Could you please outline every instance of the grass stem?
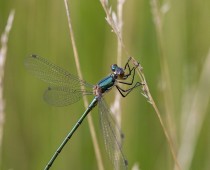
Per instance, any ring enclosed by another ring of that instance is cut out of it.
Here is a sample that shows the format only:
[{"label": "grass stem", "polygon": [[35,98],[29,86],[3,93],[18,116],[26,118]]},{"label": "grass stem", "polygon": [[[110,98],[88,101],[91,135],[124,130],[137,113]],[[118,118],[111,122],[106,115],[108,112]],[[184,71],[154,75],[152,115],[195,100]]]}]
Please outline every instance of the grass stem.
[{"label": "grass stem", "polygon": [[[78,74],[78,75],[83,81],[83,78],[80,66],[79,57],[77,50],[75,41],[74,36],[73,30],[71,22],[70,13],[68,2],[67,0],[64,0],[66,11],[67,16],[68,20],[68,24],[70,33],[70,37],[73,49],[74,57]],[[101,153],[99,147],[98,142],[95,131],[91,114],[89,114],[88,117],[87,116],[89,126],[92,139],[93,143],[94,150],[95,152],[98,165],[98,169],[100,170],[104,170],[104,166],[103,165]],[[88,106],[88,101],[86,96],[83,96],[83,99],[85,107],[86,109]]]},{"label": "grass stem", "polygon": [[3,97],[3,88],[4,70],[6,58],[7,52],[7,46],[9,34],[12,27],[13,22],[14,18],[15,12],[16,11],[12,10],[11,11],[8,18],[6,28],[5,26],[5,30],[2,34],[1,39],[0,59],[0,166],[1,164],[2,147],[3,135],[5,119],[5,112],[4,114],[5,103]]}]

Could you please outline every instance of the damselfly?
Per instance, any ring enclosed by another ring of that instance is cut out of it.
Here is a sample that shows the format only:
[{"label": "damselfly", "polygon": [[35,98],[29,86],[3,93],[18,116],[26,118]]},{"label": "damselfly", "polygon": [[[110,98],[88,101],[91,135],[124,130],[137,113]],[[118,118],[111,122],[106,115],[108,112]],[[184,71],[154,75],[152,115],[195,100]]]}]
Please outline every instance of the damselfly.
[{"label": "damselfly", "polygon": [[[135,70],[137,66],[131,68],[129,64],[131,58],[129,58],[123,69],[115,64],[111,66],[112,73],[100,81],[96,85],[92,85],[83,80],[79,79],[78,77],[71,74],[59,67],[45,59],[37,55],[32,55],[26,58],[25,63],[26,68],[33,74],[42,80],[48,83],[49,85],[48,89],[44,92],[44,99],[48,104],[56,106],[64,106],[69,105],[76,102],[81,99],[83,95],[94,95],[93,99],[86,110],[68,134],[62,143],[58,148],[46,166],[44,170],[49,170],[53,163],[65,145],[80,125],[89,112],[97,105],[99,106],[100,122],[107,152],[109,156],[115,167],[118,167],[120,169],[127,169],[127,161],[122,151],[121,145],[121,141],[122,133],[118,125],[113,117],[111,112],[103,98],[103,95],[110,90],[114,85],[123,97],[127,96],[132,90],[142,84],[139,82],[134,83]],[[128,89],[124,89],[118,85],[123,84],[128,85]],[[131,76],[131,81],[129,82],[125,81]]]}]

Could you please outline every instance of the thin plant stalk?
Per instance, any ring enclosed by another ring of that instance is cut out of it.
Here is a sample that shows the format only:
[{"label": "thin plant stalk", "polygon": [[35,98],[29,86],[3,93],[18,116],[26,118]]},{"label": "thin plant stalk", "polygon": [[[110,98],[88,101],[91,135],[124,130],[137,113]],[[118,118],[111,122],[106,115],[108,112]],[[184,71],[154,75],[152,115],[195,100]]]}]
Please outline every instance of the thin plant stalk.
[{"label": "thin plant stalk", "polygon": [[[115,97],[112,107],[111,108],[111,109],[114,114],[115,117],[118,125],[116,128],[116,131],[118,131],[118,128],[121,128],[121,117],[122,113],[121,108],[121,96],[119,92],[117,91],[116,90]],[[122,16],[123,12],[123,6],[125,2],[125,0],[118,0],[117,3],[117,17],[116,21],[118,26],[120,37],[122,37],[123,20]],[[118,38],[117,41],[117,65],[120,66],[122,65],[122,47],[121,42]],[[116,167],[116,169],[119,169],[119,167]],[[119,142],[122,143],[122,141]],[[120,140],[120,137],[119,138]]]},{"label": "thin plant stalk", "polygon": [[[80,66],[79,57],[77,50],[75,41],[74,36],[73,30],[71,22],[70,11],[69,7],[68,2],[67,0],[64,0],[68,22],[69,29],[70,33],[70,37],[73,49],[74,57],[78,74],[78,75],[82,80],[83,78]],[[104,165],[103,165],[101,153],[99,147],[98,142],[95,131],[91,114],[90,113],[87,117],[89,126],[92,139],[93,143],[93,145],[96,156],[98,167],[99,170],[104,170]],[[86,96],[83,96],[83,99],[85,107],[86,109],[88,106],[88,101]],[[82,86],[81,88],[83,88]]]},{"label": "thin plant stalk", "polygon": [[[159,48],[159,50],[161,58],[160,62],[161,68],[161,80],[165,83],[163,95],[165,110],[167,118],[168,125],[168,129],[169,129],[171,135],[169,136],[168,134],[168,137],[170,141],[169,143],[173,157],[175,161],[176,168],[180,170],[181,168],[177,158],[175,150],[174,141],[176,141],[177,137],[176,136],[176,128],[175,124],[173,120],[175,120],[174,117],[174,109],[172,93],[172,89],[169,72],[169,68],[165,52],[165,48],[162,26],[162,20],[163,16],[160,10],[160,8],[157,0],[151,0],[151,8],[155,25],[156,32]],[[164,130],[165,127],[162,126]],[[160,119],[160,123],[162,124],[161,121]]]},{"label": "thin plant stalk", "polygon": [[122,34],[120,32],[117,19],[116,15],[109,6],[108,1],[109,0],[100,0],[102,6],[106,14],[106,18],[105,18],[107,22],[111,27],[113,32],[117,35],[118,41],[121,42],[121,45],[124,49],[125,47],[122,40]]},{"label": "thin plant stalk", "polygon": [[12,27],[13,22],[14,18],[15,12],[16,11],[12,10],[11,11],[8,18],[6,28],[5,26],[5,31],[3,33],[1,37],[1,41],[0,58],[0,166],[1,164],[2,158],[1,160],[2,154],[2,146],[3,134],[5,119],[5,115],[4,110],[5,106],[5,102],[3,98],[3,88],[4,70],[5,64],[7,52],[7,46],[9,34]]},{"label": "thin plant stalk", "polygon": [[168,128],[172,137],[174,142],[177,140],[176,131],[176,126],[173,120],[175,120],[174,117],[174,105],[172,92],[172,88],[171,84],[169,68],[165,51],[165,44],[163,35],[162,22],[163,18],[165,13],[161,13],[159,5],[157,0],[151,0],[151,8],[156,31],[157,39],[159,47],[159,51],[161,59],[160,58],[161,77],[161,81],[163,85],[164,89],[163,93],[163,97],[165,110],[167,121]]},{"label": "thin plant stalk", "polygon": [[191,165],[197,141],[198,140],[202,125],[205,119],[206,113],[207,115],[208,104],[210,100],[210,88],[209,90],[210,84],[210,80],[209,76],[210,68],[210,48],[209,51],[205,61],[204,64],[203,68],[201,72],[200,79],[198,82],[196,90],[194,94],[191,98],[192,98],[192,103],[190,109],[186,111],[184,111],[188,113],[187,115],[187,119],[184,119],[185,125],[182,129],[181,132],[181,141],[180,146],[178,152],[178,158],[184,170],[189,170]]}]

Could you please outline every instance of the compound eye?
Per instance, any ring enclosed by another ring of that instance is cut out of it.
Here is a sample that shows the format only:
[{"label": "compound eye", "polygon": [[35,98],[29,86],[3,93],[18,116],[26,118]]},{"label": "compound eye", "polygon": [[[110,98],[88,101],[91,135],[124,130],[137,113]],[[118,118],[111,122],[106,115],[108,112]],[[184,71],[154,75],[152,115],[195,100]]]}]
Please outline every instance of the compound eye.
[{"label": "compound eye", "polygon": [[118,67],[117,64],[113,64],[111,67],[111,69],[114,73]]}]

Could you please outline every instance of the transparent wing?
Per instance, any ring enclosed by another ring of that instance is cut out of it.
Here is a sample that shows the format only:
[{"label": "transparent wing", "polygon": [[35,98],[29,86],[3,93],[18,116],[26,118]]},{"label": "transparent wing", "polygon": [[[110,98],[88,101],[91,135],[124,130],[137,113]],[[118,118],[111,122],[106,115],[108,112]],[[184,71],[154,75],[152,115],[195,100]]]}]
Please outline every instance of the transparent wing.
[{"label": "transparent wing", "polygon": [[[93,94],[92,90],[93,86],[73,75],[69,73],[63,69],[48,61],[46,59],[36,55],[32,55],[28,57],[27,57],[25,61],[25,65],[28,70],[34,75],[47,83],[51,86],[45,91],[44,96],[44,100],[49,104],[56,106],[64,106],[69,105],[78,101],[82,96],[82,95]],[[84,90],[80,90],[82,85]]]},{"label": "transparent wing", "polygon": [[124,155],[123,154],[121,144],[122,133],[120,130],[111,114],[111,112],[103,98],[102,98],[100,99],[99,100],[99,104],[100,122],[101,126],[105,143],[106,150],[109,156],[115,167],[115,169],[124,170],[128,169],[127,168],[127,160],[126,160]]},{"label": "transparent wing", "polygon": [[88,95],[93,93],[91,92],[84,91],[80,89],[71,89],[63,87],[48,87],[44,94],[44,99],[48,104],[56,106],[64,106],[72,104],[80,100],[83,95]]},{"label": "transparent wing", "polygon": [[50,87],[51,86],[59,87],[57,86],[64,87],[68,87],[69,89],[73,89],[77,88],[81,86],[91,87],[92,88],[93,86],[89,84],[85,81],[79,79],[78,77],[71,74],[66,71],[58,66],[41,57],[37,55],[30,55],[32,56],[28,56],[25,61],[25,65],[28,70],[37,77],[46,82],[49,83]]}]

